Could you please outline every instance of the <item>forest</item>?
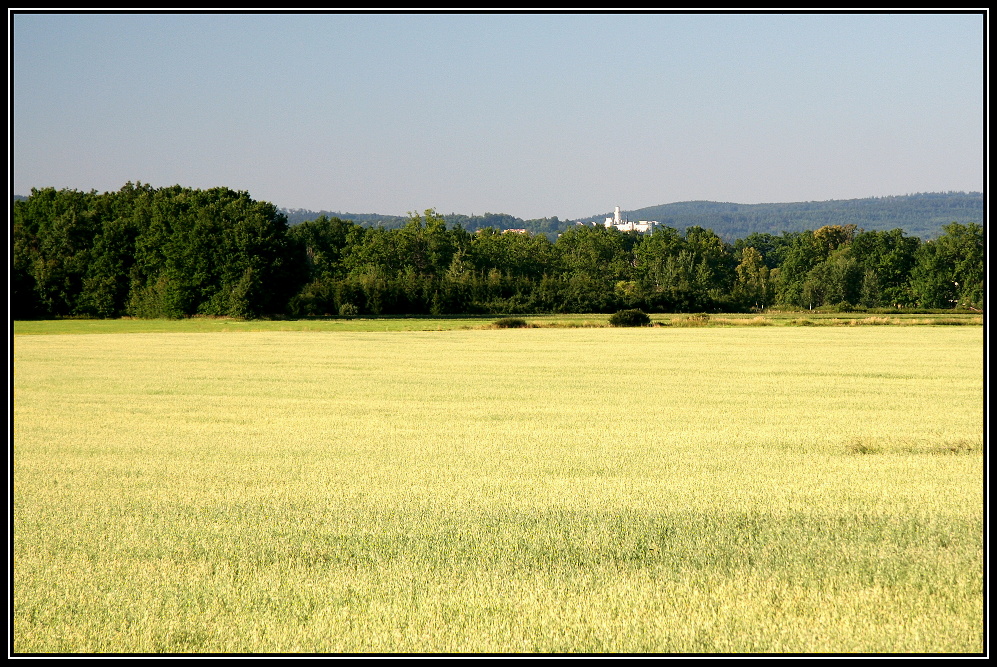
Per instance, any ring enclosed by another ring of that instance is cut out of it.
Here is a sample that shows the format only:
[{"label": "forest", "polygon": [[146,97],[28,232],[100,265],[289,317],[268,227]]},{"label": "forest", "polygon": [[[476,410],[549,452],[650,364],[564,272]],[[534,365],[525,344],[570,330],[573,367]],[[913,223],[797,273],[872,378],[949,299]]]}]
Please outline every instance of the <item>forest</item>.
[{"label": "forest", "polygon": [[285,212],[244,192],[221,187],[205,190],[128,183],[116,192],[39,189],[13,203],[12,310],[15,319],[71,317],[179,318],[200,315],[254,318],[418,314],[607,313],[634,308],[650,312],[744,312],[771,309],[982,309],[984,301],[984,229],[980,223],[951,221],[936,238],[923,241],[900,228],[867,231],[854,224],[827,224],[811,230],[750,233],[729,243],[709,228],[659,226],[652,234],[624,233],[612,228],[575,224],[552,239],[544,233],[511,233],[490,226],[473,232],[433,210],[412,214],[394,228],[374,227],[325,215],[290,226]]}]

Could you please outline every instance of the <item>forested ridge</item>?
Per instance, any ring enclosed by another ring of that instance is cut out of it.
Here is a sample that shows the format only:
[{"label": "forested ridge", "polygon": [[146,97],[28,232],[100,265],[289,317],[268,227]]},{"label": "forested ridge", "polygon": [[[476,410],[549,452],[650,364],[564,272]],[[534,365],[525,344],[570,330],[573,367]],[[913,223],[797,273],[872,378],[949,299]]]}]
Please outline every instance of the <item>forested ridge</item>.
[{"label": "forested ridge", "polygon": [[855,224],[829,224],[799,231],[751,232],[730,242],[704,226],[660,226],[651,234],[625,233],[609,227],[573,224],[552,238],[546,233],[503,233],[498,224],[472,231],[462,221],[427,210],[389,228],[324,215],[291,226],[283,210],[226,187],[201,190],[127,183],[120,191],[103,193],[39,188],[13,204],[12,305],[14,318],[83,317],[186,317],[200,314],[237,317],[408,314],[587,313],[637,308],[650,312],[709,312],[761,310],[767,308],[984,308],[984,229],[981,223],[953,218],[936,238],[924,240],[901,229],[867,230]]},{"label": "forested ridge", "polygon": [[[705,201],[679,202],[622,212],[625,218],[633,221],[653,220],[682,231],[694,226],[710,229],[730,243],[753,233],[773,233],[813,230],[829,225],[852,225],[870,231],[886,231],[900,227],[908,234],[926,240],[940,236],[943,227],[951,221],[984,223],[984,202],[982,193],[946,192],[856,199],[785,203],[745,204]],[[532,233],[544,233],[552,240],[577,223],[602,223],[612,211],[576,220],[561,220],[557,216],[534,219],[522,219],[508,214],[492,213],[469,215],[451,213],[442,215],[450,227],[459,224],[468,231],[491,227],[498,229],[525,229]],[[351,220],[365,226],[399,228],[408,223],[408,217],[371,214],[359,214],[301,209],[282,209],[291,225],[325,216]]]},{"label": "forested ridge", "polygon": [[702,201],[682,202],[644,208],[629,213],[630,219],[657,220],[667,225],[681,229],[691,226],[710,228],[727,240],[732,241],[756,232],[775,233],[812,230],[828,225],[852,225],[870,231],[885,231],[902,227],[907,234],[925,239],[937,237],[945,224],[953,221],[984,223],[984,203],[982,193],[946,192],[857,199],[783,203],[743,204]]}]

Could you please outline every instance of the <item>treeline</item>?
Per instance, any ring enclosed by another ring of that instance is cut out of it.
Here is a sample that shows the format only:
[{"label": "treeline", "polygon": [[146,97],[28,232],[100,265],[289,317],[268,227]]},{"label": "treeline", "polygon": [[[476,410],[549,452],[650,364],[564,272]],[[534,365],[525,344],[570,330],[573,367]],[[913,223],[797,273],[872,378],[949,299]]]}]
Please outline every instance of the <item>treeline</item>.
[{"label": "treeline", "polygon": [[[443,218],[450,228],[460,225],[463,229],[474,232],[480,229],[491,228],[498,230],[523,229],[535,234],[543,234],[553,241],[558,235],[576,223],[566,220],[560,220],[557,216],[525,220],[508,214],[486,213],[477,215],[468,215],[453,213],[443,214]],[[288,219],[288,223],[292,226],[321,217],[336,218],[355,222],[365,227],[380,227],[386,229],[399,229],[408,224],[409,218],[405,216],[394,216],[374,214],[358,214],[323,211],[317,212],[305,209],[282,209]]]},{"label": "treeline", "polygon": [[12,302],[14,318],[225,315],[241,317],[388,314],[480,314],[602,312],[639,308],[649,312],[711,312],[759,310],[776,306],[792,308],[983,308],[984,293],[984,233],[981,224],[949,223],[940,237],[924,242],[901,231],[864,231],[853,225],[828,225],[814,231],[751,234],[730,244],[709,229],[661,227],[648,236],[595,226],[572,226],[553,241],[541,234],[503,233],[491,227],[472,233],[431,210],[410,216],[399,229],[373,228],[327,215],[289,227],[285,214],[271,204],[252,200],[247,193],[225,189],[156,188],[130,183],[116,193],[43,189],[14,204]]}]

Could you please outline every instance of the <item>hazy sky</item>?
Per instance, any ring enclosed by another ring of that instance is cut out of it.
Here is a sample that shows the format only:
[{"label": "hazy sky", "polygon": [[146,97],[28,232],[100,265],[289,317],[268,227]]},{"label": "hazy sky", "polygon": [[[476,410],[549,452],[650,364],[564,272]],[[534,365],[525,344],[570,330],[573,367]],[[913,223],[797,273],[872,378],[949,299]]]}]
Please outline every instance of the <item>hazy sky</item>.
[{"label": "hazy sky", "polygon": [[116,191],[127,181],[201,188],[227,186],[283,207],[361,213],[403,214],[435,207],[441,213],[506,213],[525,218],[552,216],[573,218],[693,199],[747,203],[844,199],[947,190],[981,191],[984,177],[984,14],[427,14],[11,14],[12,19],[13,193],[29,194],[32,186]]}]

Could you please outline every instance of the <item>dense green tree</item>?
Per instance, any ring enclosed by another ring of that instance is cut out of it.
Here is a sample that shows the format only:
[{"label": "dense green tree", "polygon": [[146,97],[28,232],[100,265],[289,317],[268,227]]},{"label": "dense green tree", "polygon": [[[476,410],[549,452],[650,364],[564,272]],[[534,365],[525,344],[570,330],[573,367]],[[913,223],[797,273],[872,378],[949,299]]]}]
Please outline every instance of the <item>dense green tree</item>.
[{"label": "dense green tree", "polygon": [[793,236],[783,234],[779,236],[768,233],[754,232],[741,239],[737,239],[733,245],[734,256],[740,263],[743,250],[749,247],[754,249],[760,253],[767,268],[774,269],[782,264],[785,252],[791,243]]},{"label": "dense green tree", "polygon": [[[906,237],[900,228],[888,231],[862,231],[856,235],[850,246],[854,257],[866,273],[873,272],[879,292],[878,302],[899,306],[910,304],[914,302],[909,283],[910,272],[914,265],[916,253],[921,241],[915,237]],[[870,305],[867,298],[865,305]]]},{"label": "dense green tree", "polygon": [[910,282],[911,291],[919,306],[925,308],[942,308],[953,307],[957,302],[957,288],[951,274],[951,267],[938,244],[929,242],[924,244],[918,249],[915,265],[911,271]]},{"label": "dense green tree", "polygon": [[730,305],[729,298],[736,274],[736,262],[733,255],[733,248],[711,230],[695,226],[687,229],[685,233],[686,248],[693,253],[696,267],[693,289],[700,294],[704,310],[727,309]]},{"label": "dense green tree", "polygon": [[17,310],[41,316],[81,315],[111,317],[128,313],[146,317],[179,317],[198,313],[252,316],[285,311],[287,297],[297,289],[297,258],[288,242],[286,221],[272,204],[252,201],[247,194],[220,188],[204,191],[175,187],[159,189],[129,183],[117,193],[96,194],[52,189],[38,191],[14,205],[14,234]]},{"label": "dense green tree", "polygon": [[97,194],[48,188],[41,190],[32,190],[31,197],[14,203],[14,276],[18,310],[48,317],[84,314],[79,311],[79,299],[85,276],[92,260],[92,248],[101,222],[95,218],[94,201]]},{"label": "dense green tree", "polygon": [[[776,298],[779,303],[795,307],[812,307],[821,305],[811,300],[815,295],[815,283],[811,271],[826,259],[828,252],[825,245],[811,232],[803,232],[790,235],[791,240],[784,252],[784,259],[779,268],[779,278],[776,290]],[[811,281],[809,288],[804,287],[810,277]]]},{"label": "dense green tree", "polygon": [[849,308],[858,303],[860,299],[862,271],[846,244],[830,253],[829,257],[812,268],[807,274],[802,286],[802,296],[804,301],[816,307],[828,305],[836,305]]},{"label": "dense green tree", "polygon": [[972,223],[966,225],[952,223],[944,227],[945,233],[937,239],[922,244],[917,253],[915,264],[911,271],[911,289],[920,306],[925,308],[968,307],[980,310],[983,306],[985,273],[984,264],[984,234],[982,226]]},{"label": "dense green tree", "polygon": [[354,222],[323,216],[289,228],[289,237],[292,251],[298,259],[305,284],[290,300],[287,311],[294,316],[317,316],[335,314],[354,314],[358,311],[357,285],[353,282],[345,280],[348,270],[347,257],[352,249],[362,246],[365,230]]},{"label": "dense green tree", "polygon": [[491,228],[485,228],[472,235],[467,259],[471,262],[475,271],[486,273],[494,269],[505,275],[534,277],[552,273],[556,270],[555,263],[554,245],[542,234],[503,233]]},{"label": "dense green tree", "polygon": [[604,281],[614,285],[617,280],[629,280],[632,276],[631,266],[628,249],[633,246],[633,239],[618,230],[601,226],[583,226],[579,225],[563,233],[558,239],[555,245],[556,260],[561,271],[569,275],[584,275],[597,282]]},{"label": "dense green tree", "polygon": [[708,310],[703,293],[697,290],[697,281],[703,272],[697,272],[696,258],[692,251],[683,248],[677,254],[666,257],[658,276],[659,286],[654,295],[652,303],[659,310],[669,312],[691,312]]},{"label": "dense green tree", "polygon": [[861,283],[859,304],[864,307],[871,308],[879,307],[882,303],[883,295],[882,289],[878,275],[874,269],[865,269]]},{"label": "dense green tree", "polygon": [[445,219],[430,208],[421,216],[416,213],[411,213],[408,223],[397,233],[398,253],[401,259],[401,266],[409,270],[411,275],[441,277],[449,267],[454,254],[469,243],[469,236],[460,228],[448,231]]},{"label": "dense green tree", "polygon": [[774,288],[770,275],[771,271],[764,261],[761,253],[753,247],[749,246],[742,250],[740,263],[736,267],[736,279],[733,296],[735,305],[743,309],[748,308],[762,310],[771,304]]},{"label": "dense green tree", "polygon": [[289,228],[289,236],[292,243],[296,244],[296,251],[304,256],[309,281],[340,279],[344,277],[347,271],[345,257],[351,248],[361,243],[365,230],[355,223],[337,218],[329,218],[323,215],[316,219]]},{"label": "dense green tree", "polygon": [[633,271],[629,249],[633,246],[635,239],[615,229],[601,226],[576,226],[560,236],[554,246],[554,266],[563,279],[563,286],[561,310],[568,312],[607,312],[616,308],[614,290],[617,282],[633,279]]},{"label": "dense green tree", "polygon": [[96,237],[92,250],[92,260],[85,273],[76,310],[78,314],[104,318],[116,317],[125,312],[127,306],[130,287],[129,275],[134,264],[135,242],[140,232],[139,228],[129,216],[104,220],[100,234]]}]

